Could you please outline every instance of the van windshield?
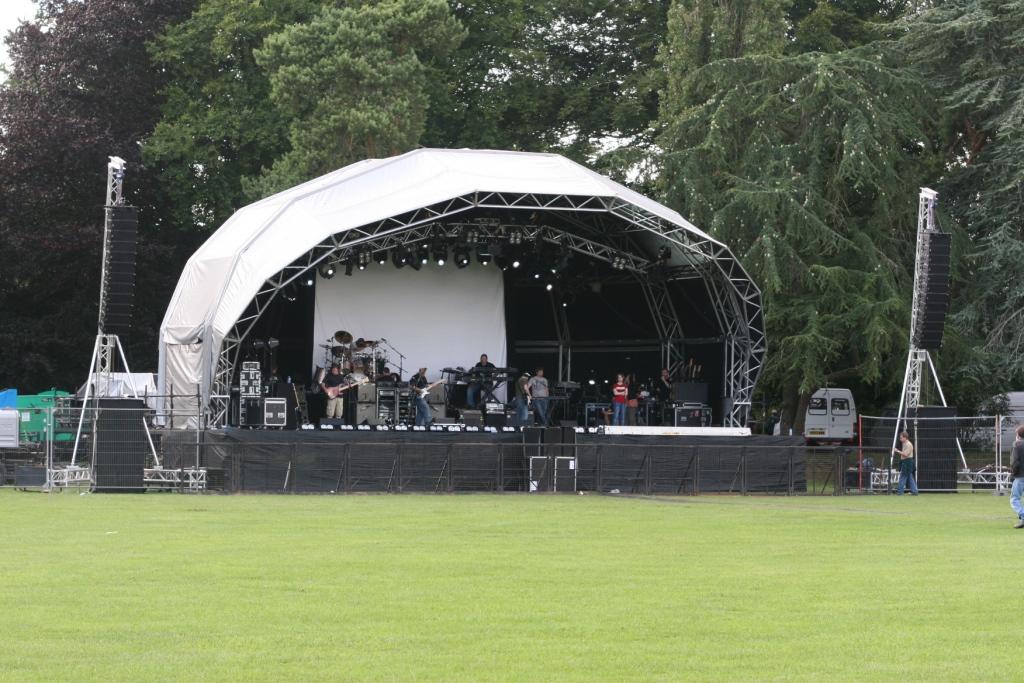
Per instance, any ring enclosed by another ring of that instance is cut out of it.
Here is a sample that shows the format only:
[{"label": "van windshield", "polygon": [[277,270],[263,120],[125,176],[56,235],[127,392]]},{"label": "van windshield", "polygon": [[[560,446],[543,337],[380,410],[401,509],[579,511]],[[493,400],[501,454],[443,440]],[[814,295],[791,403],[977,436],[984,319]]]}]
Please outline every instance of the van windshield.
[{"label": "van windshield", "polygon": [[811,414],[818,415],[824,415],[827,411],[827,403],[825,398],[819,397],[815,398],[811,397],[807,411]]}]

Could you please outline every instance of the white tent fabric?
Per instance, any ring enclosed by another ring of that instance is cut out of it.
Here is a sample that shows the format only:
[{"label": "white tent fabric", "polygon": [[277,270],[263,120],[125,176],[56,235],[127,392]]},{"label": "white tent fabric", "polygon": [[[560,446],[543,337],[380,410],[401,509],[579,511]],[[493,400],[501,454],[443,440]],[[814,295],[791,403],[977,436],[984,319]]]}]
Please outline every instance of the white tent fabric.
[{"label": "white tent fabric", "polygon": [[[105,375],[98,373],[92,374],[93,396],[109,398],[126,398],[135,395],[146,400],[147,405],[152,408],[157,408],[156,396],[157,392],[156,377],[151,373],[135,373],[113,372]],[[88,384],[82,385],[75,394],[77,398],[84,398]]]},{"label": "white tent fabric", "polygon": [[715,241],[673,211],[560,155],[499,151],[419,149],[394,158],[361,161],[240,209],[195,252],[185,267],[162,322],[160,337],[160,386],[187,386],[199,379],[206,397],[208,393],[221,342],[266,280],[330,236],[412,210],[475,192],[531,193],[557,195],[617,197],[705,239]]}]

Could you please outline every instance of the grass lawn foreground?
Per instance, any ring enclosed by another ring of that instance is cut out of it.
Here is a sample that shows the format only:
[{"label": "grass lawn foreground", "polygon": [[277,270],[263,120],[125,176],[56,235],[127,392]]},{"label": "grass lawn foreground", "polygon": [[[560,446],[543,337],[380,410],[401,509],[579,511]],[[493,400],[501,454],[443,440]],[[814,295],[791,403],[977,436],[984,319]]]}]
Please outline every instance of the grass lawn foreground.
[{"label": "grass lawn foreground", "polygon": [[909,497],[754,497],[634,498],[607,496],[504,495],[236,496],[40,494],[0,489],[0,680],[563,680],[1011,680],[1017,677],[1024,632],[1020,593],[1024,530],[1014,530],[1007,499],[987,493]]}]

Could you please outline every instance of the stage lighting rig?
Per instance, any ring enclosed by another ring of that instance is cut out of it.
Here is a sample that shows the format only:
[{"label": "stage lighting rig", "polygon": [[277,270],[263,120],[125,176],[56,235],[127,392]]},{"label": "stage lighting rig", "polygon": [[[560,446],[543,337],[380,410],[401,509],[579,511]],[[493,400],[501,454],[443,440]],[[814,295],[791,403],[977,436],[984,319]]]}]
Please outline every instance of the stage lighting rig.
[{"label": "stage lighting rig", "polygon": [[438,266],[444,266],[446,262],[448,254],[447,245],[443,242],[439,241],[434,243],[432,250],[434,260]]},{"label": "stage lighting rig", "polygon": [[491,248],[486,244],[480,244],[476,250],[476,257],[479,264],[485,266],[490,264],[492,257]]}]

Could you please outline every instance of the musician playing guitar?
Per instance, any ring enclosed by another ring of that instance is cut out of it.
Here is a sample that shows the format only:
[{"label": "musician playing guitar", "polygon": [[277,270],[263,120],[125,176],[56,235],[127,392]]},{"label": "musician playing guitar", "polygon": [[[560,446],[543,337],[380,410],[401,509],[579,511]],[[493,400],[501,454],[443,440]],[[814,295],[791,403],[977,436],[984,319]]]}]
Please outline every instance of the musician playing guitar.
[{"label": "musician playing guitar", "polygon": [[[416,408],[415,426],[427,426],[431,423],[430,413],[430,409],[426,399],[428,393],[431,386],[426,379],[427,368],[423,367],[415,374],[410,378],[409,385],[415,392],[414,396]],[[435,382],[435,385],[441,382]]]},{"label": "musician playing guitar", "polygon": [[346,378],[341,375],[341,368],[336,364],[332,365],[330,374],[321,382],[321,387],[328,398],[327,402],[326,413],[326,418],[342,418],[344,404],[341,394],[347,390],[353,387],[366,382],[365,376],[360,380],[354,382],[346,383]]}]

